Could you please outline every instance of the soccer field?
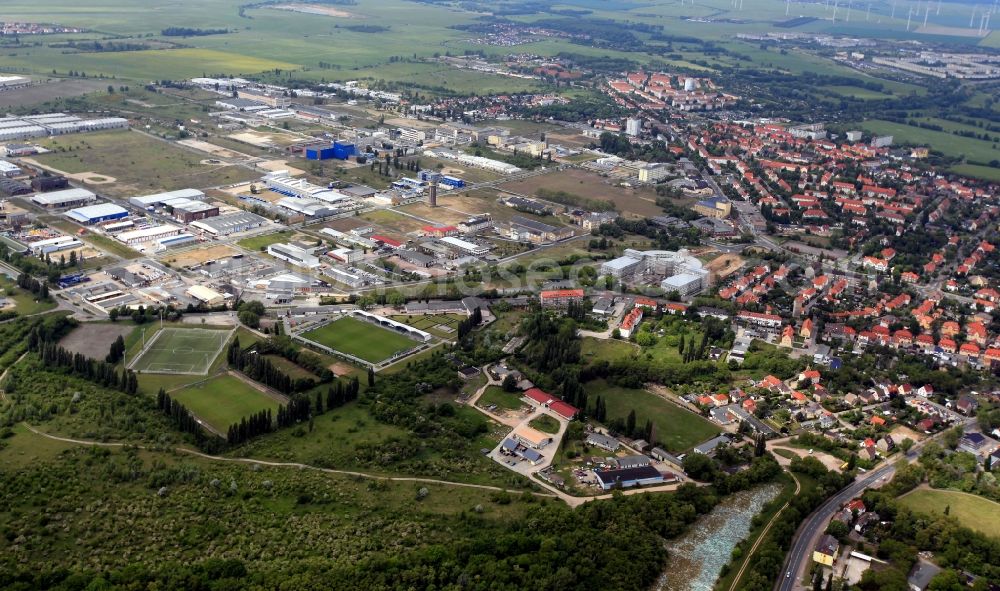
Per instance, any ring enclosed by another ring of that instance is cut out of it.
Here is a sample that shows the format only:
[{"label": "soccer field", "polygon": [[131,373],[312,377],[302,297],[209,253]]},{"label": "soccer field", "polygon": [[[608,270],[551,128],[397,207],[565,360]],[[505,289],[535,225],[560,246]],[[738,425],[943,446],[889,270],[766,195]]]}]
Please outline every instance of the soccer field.
[{"label": "soccer field", "polygon": [[230,375],[221,375],[172,393],[171,397],[182,404],[199,418],[221,434],[225,434],[230,426],[239,422],[243,418],[268,408],[275,414],[279,405],[278,401],[261,392],[239,379]]},{"label": "soccer field", "polygon": [[131,363],[130,368],[137,371],[149,373],[186,374],[205,375],[228,340],[231,331],[191,328],[164,328],[156,334],[140,355]]},{"label": "soccer field", "polygon": [[334,350],[351,355],[372,363],[378,363],[387,359],[396,353],[415,347],[418,342],[406,336],[370,323],[349,317],[343,317],[319,328],[302,334],[302,337]]}]

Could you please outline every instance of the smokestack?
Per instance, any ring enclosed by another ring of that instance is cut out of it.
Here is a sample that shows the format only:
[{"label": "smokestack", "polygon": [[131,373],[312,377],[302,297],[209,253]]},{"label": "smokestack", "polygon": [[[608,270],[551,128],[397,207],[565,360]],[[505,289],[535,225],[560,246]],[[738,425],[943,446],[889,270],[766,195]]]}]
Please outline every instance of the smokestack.
[{"label": "smokestack", "polygon": [[428,199],[427,203],[429,207],[437,207],[437,188],[438,184],[436,179],[433,179],[429,187]]}]

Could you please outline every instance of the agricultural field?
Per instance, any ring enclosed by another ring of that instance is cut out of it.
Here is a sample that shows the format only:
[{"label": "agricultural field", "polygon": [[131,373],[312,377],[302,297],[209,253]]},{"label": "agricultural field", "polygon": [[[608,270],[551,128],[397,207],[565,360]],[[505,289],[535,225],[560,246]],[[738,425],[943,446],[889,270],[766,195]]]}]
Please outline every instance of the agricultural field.
[{"label": "agricultural field", "polygon": [[349,317],[343,317],[319,328],[303,333],[302,337],[334,350],[351,355],[372,363],[378,363],[388,359],[398,353],[414,347],[419,343],[406,336],[368,322]]},{"label": "agricultural field", "polygon": [[166,141],[155,139],[135,131],[113,131],[49,138],[38,142],[53,152],[34,156],[33,160],[44,166],[73,175],[88,173],[114,181],[98,185],[100,191],[118,197],[126,197],[182,188],[205,187],[233,183],[258,177],[255,173],[242,167],[202,165],[199,157]]},{"label": "agricultural field", "polygon": [[[953,135],[947,132],[924,129],[882,120],[872,120],[857,124],[873,133],[893,135],[895,144],[910,143],[929,146],[934,150],[938,150],[949,156],[956,157],[960,156],[980,162],[989,162],[993,160],[1000,160],[1000,148],[995,147],[993,143],[984,140]],[[974,169],[967,172],[976,172]]]},{"label": "agricultural field", "polygon": [[649,188],[628,188],[615,186],[610,179],[604,178],[597,174],[577,169],[573,169],[531,177],[525,180],[502,184],[498,188],[515,193],[531,196],[536,195],[539,190],[555,192],[561,191],[585,200],[611,201],[619,212],[640,217],[646,217],[662,215],[664,210],[655,204],[655,191]]},{"label": "agricultural field", "polygon": [[630,411],[636,411],[637,424],[644,424],[647,419],[652,420],[656,428],[657,438],[673,453],[684,452],[717,434],[721,431],[716,425],[695,414],[644,390],[625,388],[612,385],[602,380],[595,380],[584,385],[588,395],[589,404],[594,405],[598,396],[602,397],[606,405],[608,420],[617,419],[625,420]]},{"label": "agricultural field", "polygon": [[136,371],[152,373],[205,375],[214,362],[231,335],[231,331],[196,328],[179,328],[167,327],[156,333],[137,358],[129,366]]},{"label": "agricultural field", "polygon": [[949,510],[949,515],[958,520],[961,525],[993,537],[1000,537],[1000,504],[979,496],[957,491],[919,488],[899,498],[899,502],[916,512],[942,514],[947,506]]},{"label": "agricultural field", "polygon": [[273,415],[277,411],[279,404],[278,398],[264,392],[241,379],[231,375],[222,374],[170,393],[172,399],[182,404],[197,417],[206,423],[217,433],[225,434],[230,426],[239,422],[243,418],[263,410],[271,410]]},{"label": "agricultural field", "polygon": [[126,338],[135,330],[135,325],[130,323],[84,323],[74,329],[59,342],[60,346],[74,353],[81,353],[99,359],[104,356],[100,353],[109,351],[112,344],[119,336]]}]

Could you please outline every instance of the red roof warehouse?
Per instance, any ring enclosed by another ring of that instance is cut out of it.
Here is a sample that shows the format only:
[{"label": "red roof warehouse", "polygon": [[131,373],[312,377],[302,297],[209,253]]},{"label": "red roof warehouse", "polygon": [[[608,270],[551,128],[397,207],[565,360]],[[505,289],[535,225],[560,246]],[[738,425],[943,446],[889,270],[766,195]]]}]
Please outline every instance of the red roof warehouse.
[{"label": "red roof warehouse", "polygon": [[555,398],[547,393],[538,388],[531,388],[525,392],[525,396],[529,399],[533,401],[539,406],[546,407],[567,420],[572,420],[579,411],[576,407],[565,402]]}]

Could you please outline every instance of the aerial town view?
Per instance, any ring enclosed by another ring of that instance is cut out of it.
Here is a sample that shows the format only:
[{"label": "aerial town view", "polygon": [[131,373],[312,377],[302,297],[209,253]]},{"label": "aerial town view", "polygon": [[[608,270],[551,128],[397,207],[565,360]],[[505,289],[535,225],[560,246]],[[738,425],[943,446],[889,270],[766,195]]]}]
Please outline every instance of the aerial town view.
[{"label": "aerial town view", "polygon": [[3,0],[0,20],[0,589],[77,591],[206,590],[1000,591],[1000,32],[997,0],[492,0]]}]

